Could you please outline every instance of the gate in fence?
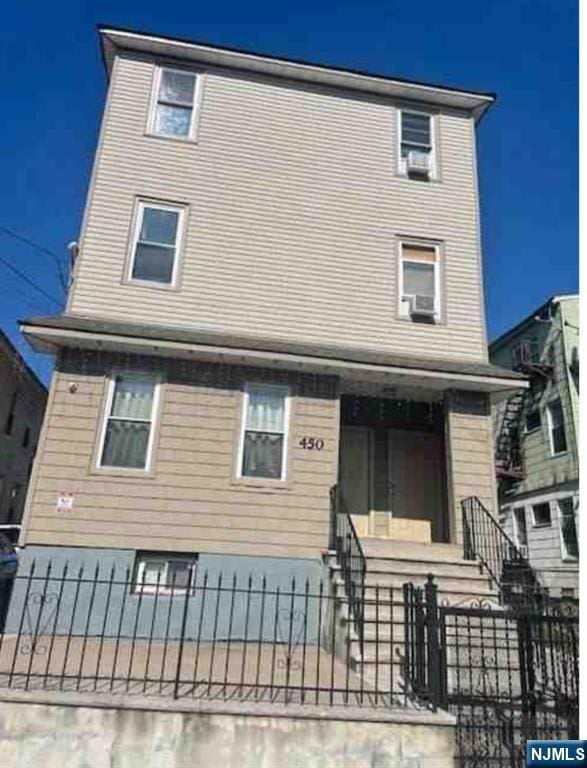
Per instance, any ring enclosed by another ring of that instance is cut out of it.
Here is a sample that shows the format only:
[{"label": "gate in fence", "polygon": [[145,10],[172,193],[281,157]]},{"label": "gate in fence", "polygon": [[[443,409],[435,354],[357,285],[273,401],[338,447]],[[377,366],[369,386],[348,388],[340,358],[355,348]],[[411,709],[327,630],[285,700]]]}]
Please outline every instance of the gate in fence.
[{"label": "gate in fence", "polygon": [[407,585],[404,589],[406,612],[406,681],[412,696],[453,713],[457,719],[457,754],[460,765],[469,768],[517,768],[525,764],[525,746],[528,739],[578,739],[578,618],[554,603],[540,609],[532,607],[511,609],[479,604],[453,606],[438,604],[436,588],[431,580],[423,589]]}]

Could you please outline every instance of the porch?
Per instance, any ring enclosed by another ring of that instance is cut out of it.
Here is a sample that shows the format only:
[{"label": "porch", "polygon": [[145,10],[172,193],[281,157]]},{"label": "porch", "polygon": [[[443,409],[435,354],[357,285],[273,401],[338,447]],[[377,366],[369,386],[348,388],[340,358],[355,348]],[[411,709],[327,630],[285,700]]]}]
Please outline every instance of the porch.
[{"label": "porch", "polygon": [[473,494],[482,497],[489,510],[495,509],[490,410],[488,397],[480,393],[398,388],[363,384],[347,387],[341,395],[338,486],[359,537],[366,540],[378,540],[380,549],[384,542],[403,542],[421,545],[460,545],[462,540],[459,500]]}]

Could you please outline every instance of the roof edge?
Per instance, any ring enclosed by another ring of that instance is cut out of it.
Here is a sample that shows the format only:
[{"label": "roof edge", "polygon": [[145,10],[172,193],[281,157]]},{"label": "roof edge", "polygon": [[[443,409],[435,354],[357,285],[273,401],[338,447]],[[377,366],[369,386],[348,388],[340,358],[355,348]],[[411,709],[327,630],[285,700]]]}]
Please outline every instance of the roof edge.
[{"label": "roof edge", "polygon": [[520,321],[489,343],[489,350],[490,354],[496,349],[509,341],[514,336],[533,322],[535,317],[541,313],[549,306],[558,303],[563,300],[570,299],[579,299],[579,294],[557,294],[550,297]]},{"label": "roof edge", "polygon": [[323,84],[361,91],[384,93],[401,98],[401,92],[411,91],[402,98],[439,103],[455,102],[454,106],[471,112],[477,121],[496,99],[496,93],[479,91],[443,85],[320,63],[301,59],[277,56],[261,52],[180,37],[152,33],[115,25],[97,24],[97,30],[100,37],[103,62],[109,75],[115,52],[121,50],[149,51],[161,55],[163,51],[170,56],[189,58],[223,66],[265,73],[283,78]]}]

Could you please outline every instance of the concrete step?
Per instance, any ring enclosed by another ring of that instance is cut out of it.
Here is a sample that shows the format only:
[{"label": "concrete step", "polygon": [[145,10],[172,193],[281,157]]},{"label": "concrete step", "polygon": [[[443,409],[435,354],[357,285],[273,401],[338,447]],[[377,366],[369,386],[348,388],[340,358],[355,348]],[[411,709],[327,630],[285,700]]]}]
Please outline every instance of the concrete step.
[{"label": "concrete step", "polygon": [[[499,606],[499,599],[497,594],[487,582],[472,583],[464,580],[450,585],[438,591],[438,600],[441,604],[470,606],[475,607],[474,603],[481,601],[485,604]],[[403,584],[400,580],[394,581],[394,577],[390,576],[389,583],[384,586],[380,587],[366,583],[364,590],[365,614],[374,617],[377,598],[379,603],[379,614],[382,619],[390,603],[403,608],[404,599],[403,592]],[[343,603],[348,603],[348,598],[342,578],[334,578],[333,583],[335,591],[335,597]]]},{"label": "concrete step", "polygon": [[[493,592],[490,579],[482,574],[474,573],[468,577],[439,575],[435,576],[434,581],[440,592],[469,592],[473,594],[484,594]],[[418,573],[403,573],[375,571],[367,571],[365,582],[365,587],[372,587],[379,586],[384,588],[383,594],[387,586],[396,589],[403,589],[404,583],[412,583],[416,586],[424,586],[428,577]]]},{"label": "concrete step", "polygon": [[419,560],[442,561],[463,561],[463,552],[462,545],[438,543],[419,543],[386,539],[365,537],[360,539],[363,552],[366,558],[393,558]]},{"label": "concrete step", "polygon": [[435,576],[448,576],[468,578],[484,574],[481,567],[476,561],[456,560],[445,560],[401,558],[366,558],[366,564],[367,572],[384,572],[405,573],[411,575],[417,574],[424,577],[431,573]]}]

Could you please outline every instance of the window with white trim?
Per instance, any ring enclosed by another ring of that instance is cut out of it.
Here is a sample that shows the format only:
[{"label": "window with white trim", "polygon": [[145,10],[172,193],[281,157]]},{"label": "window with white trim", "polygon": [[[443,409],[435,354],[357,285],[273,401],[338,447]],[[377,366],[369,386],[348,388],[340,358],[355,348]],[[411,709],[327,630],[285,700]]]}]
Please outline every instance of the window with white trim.
[{"label": "window with white trim", "polygon": [[441,312],[440,299],[440,282],[439,255],[437,246],[408,243],[400,243],[400,315],[410,318],[415,321],[419,319],[438,320]]},{"label": "window with white trim", "polygon": [[264,478],[276,480],[285,480],[286,469],[287,435],[289,412],[289,388],[281,385],[247,384],[244,391],[244,402],[239,461],[239,476],[245,478]]},{"label": "window with white trim", "polygon": [[197,74],[183,70],[164,68],[158,68],[154,102],[151,117],[151,131],[158,135],[175,138],[192,138],[194,134],[195,112],[197,85]]},{"label": "window with white trim", "polygon": [[550,441],[551,455],[557,455],[567,451],[567,445],[563,412],[561,400],[559,398],[548,403],[547,408]]},{"label": "window with white trim", "polygon": [[566,497],[557,500],[559,511],[559,516],[561,533],[562,551],[563,558],[568,559],[578,559],[579,551],[578,539],[575,514],[575,505],[573,497]]},{"label": "window with white trim", "polygon": [[183,222],[184,208],[175,206],[139,201],[137,211],[129,279],[136,281],[165,285],[173,285],[176,280],[177,267]]},{"label": "window with white trim", "polygon": [[158,384],[154,377],[144,374],[124,373],[115,375],[109,383],[105,417],[99,463],[99,467],[111,467],[146,470],[150,467],[153,437],[153,427],[158,389]]},{"label": "window with white trim", "polygon": [[194,585],[197,562],[197,555],[185,555],[148,552],[141,552],[137,554],[134,583],[134,593],[165,595],[185,594],[188,589],[192,589]]},{"label": "window with white trim", "polygon": [[422,112],[407,110],[400,110],[400,171],[415,176],[421,175],[426,176],[433,175],[435,170],[435,160],[433,130],[433,116]]}]

